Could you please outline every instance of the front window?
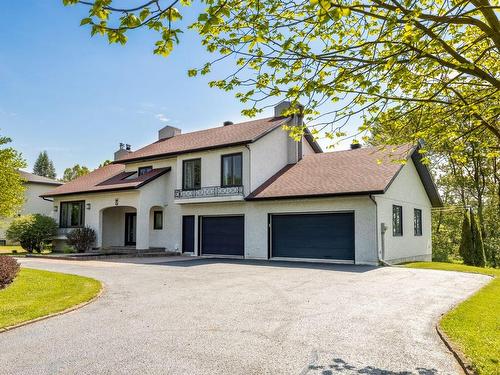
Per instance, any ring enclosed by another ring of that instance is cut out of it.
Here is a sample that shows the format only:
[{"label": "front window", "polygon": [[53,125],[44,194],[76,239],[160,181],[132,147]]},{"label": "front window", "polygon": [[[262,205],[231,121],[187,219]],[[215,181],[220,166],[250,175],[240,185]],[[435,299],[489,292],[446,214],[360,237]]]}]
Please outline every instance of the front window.
[{"label": "front window", "polygon": [[403,211],[402,206],[394,205],[393,206],[393,215],[392,219],[393,223],[393,236],[402,236],[403,234],[403,222],[402,224],[403,216]]},{"label": "front window", "polygon": [[152,166],[144,166],[146,167],[142,167],[138,168],[138,175],[139,177],[152,171]]},{"label": "front window", "polygon": [[163,212],[161,211],[154,211],[154,224],[153,226],[154,230],[159,230],[163,229]]},{"label": "front window", "polygon": [[242,153],[236,153],[238,154],[224,155],[222,157],[222,181],[221,185],[224,187],[235,186],[242,186]]},{"label": "front window", "polygon": [[183,160],[183,190],[195,190],[201,188],[201,159],[193,159],[189,160]]},{"label": "front window", "polygon": [[74,201],[72,202],[61,202],[60,219],[60,228],[78,228],[84,226],[85,206],[85,201]]},{"label": "front window", "polygon": [[420,209],[414,209],[414,235],[417,236],[422,236],[422,210]]}]

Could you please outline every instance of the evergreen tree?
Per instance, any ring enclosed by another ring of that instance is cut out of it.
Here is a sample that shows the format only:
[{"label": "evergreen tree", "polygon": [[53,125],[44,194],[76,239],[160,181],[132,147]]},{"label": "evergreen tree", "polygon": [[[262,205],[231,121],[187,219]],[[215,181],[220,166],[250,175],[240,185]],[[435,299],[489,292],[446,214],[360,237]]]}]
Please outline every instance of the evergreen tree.
[{"label": "evergreen tree", "polygon": [[464,264],[469,265],[474,265],[473,256],[472,257],[474,244],[473,243],[471,228],[471,224],[469,219],[469,215],[465,211],[462,226],[462,230],[461,241],[459,249],[459,253],[463,260]]},{"label": "evergreen tree", "polygon": [[33,173],[37,175],[42,176],[53,179],[56,177],[56,173],[55,168],[53,163],[48,156],[47,151],[42,151],[39,155],[34,165]]},{"label": "evergreen tree", "polygon": [[472,255],[473,261],[473,265],[480,267],[485,267],[485,255],[483,242],[481,232],[478,226],[477,221],[473,213],[471,211],[471,234],[473,246],[473,251]]}]

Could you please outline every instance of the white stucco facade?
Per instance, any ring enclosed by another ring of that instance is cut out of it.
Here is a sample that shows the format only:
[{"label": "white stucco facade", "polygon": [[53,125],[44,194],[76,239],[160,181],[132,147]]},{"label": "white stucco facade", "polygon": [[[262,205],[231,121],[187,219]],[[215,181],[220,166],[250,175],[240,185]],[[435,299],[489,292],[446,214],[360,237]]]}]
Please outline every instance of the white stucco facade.
[{"label": "white stucco facade", "polygon": [[[416,260],[432,260],[431,211],[432,205],[419,177],[413,161],[409,159],[407,164],[403,167],[385,194],[373,197],[377,201],[378,223],[378,242],[379,254],[386,260],[390,262],[402,262]],[[392,212],[394,204],[402,207],[402,216],[403,236],[393,236]],[[414,230],[414,209],[420,209],[422,213],[422,235],[415,235]],[[381,225],[386,224],[386,231],[382,235]]]},{"label": "white stucco facade", "polygon": [[[135,172],[141,167],[150,166],[154,169],[169,168],[168,172],[138,188],[129,190],[66,195],[54,198],[52,213],[55,219],[59,220],[61,202],[76,201],[85,201],[85,224],[95,229],[97,233],[96,248],[125,247],[125,214],[136,213],[135,248],[140,249],[160,248],[170,251],[181,252],[183,247],[183,216],[194,216],[194,255],[200,255],[199,223],[201,217],[239,215],[244,217],[244,257],[251,259],[268,259],[270,255],[269,232],[269,217],[274,214],[333,213],[352,213],[354,217],[354,264],[377,264],[382,256],[387,261],[402,261],[412,259],[429,259],[431,255],[431,204],[411,158],[397,175],[385,193],[376,195],[358,195],[266,200],[245,200],[248,195],[286,166],[315,151],[304,138],[300,148],[282,128],[277,128],[255,141],[245,145],[218,148],[137,162],[130,162],[125,165],[125,172]],[[242,192],[225,196],[204,196],[190,197],[176,196],[173,192],[182,190],[182,170],[184,160],[201,159],[201,187],[217,187],[221,185],[221,156],[240,152],[242,156]],[[392,204],[402,205],[403,209],[403,236],[398,237],[392,236]],[[416,207],[422,210],[423,234],[416,237],[413,232],[413,211]],[[154,229],[154,212],[160,211],[162,218],[162,227]],[[382,238],[381,226],[382,222],[388,227]],[[303,152],[293,161],[293,155],[299,150]],[[61,231],[62,237],[68,228]]]}]

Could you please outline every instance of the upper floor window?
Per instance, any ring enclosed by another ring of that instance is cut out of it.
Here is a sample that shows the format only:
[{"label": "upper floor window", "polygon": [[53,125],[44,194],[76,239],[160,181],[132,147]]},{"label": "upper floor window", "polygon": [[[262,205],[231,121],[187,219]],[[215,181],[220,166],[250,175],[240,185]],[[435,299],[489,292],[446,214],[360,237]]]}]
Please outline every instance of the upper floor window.
[{"label": "upper floor window", "polygon": [[74,201],[72,202],[61,202],[60,215],[60,228],[76,228],[84,226],[85,206],[85,201]]},{"label": "upper floor window", "polygon": [[403,210],[402,206],[394,205],[393,206],[392,218],[393,236],[402,236],[403,234]]},{"label": "upper floor window", "polygon": [[195,190],[201,188],[201,159],[197,159],[185,160],[183,162],[183,184],[182,186],[183,190]]},{"label": "upper floor window", "polygon": [[222,161],[221,186],[225,187],[234,186],[242,186],[242,153],[235,153],[237,154],[222,155]]},{"label": "upper floor window", "polygon": [[422,236],[422,210],[420,209],[414,209],[414,235],[417,236]]},{"label": "upper floor window", "polygon": [[139,167],[138,170],[138,175],[139,177],[152,171],[153,170],[152,166],[147,166],[143,167]]}]

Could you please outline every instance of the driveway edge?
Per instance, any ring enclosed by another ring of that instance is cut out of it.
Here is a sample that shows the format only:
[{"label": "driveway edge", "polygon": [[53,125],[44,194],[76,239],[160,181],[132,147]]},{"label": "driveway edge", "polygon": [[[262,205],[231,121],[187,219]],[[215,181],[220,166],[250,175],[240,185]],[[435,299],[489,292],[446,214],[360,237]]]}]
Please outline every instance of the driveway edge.
[{"label": "driveway edge", "polygon": [[444,343],[445,345],[453,355],[462,368],[466,375],[477,375],[477,373],[470,362],[461,351],[445,333],[440,328],[438,323],[435,327],[438,335]]},{"label": "driveway edge", "polygon": [[80,309],[86,306],[100,298],[104,292],[104,286],[101,281],[99,281],[101,285],[99,292],[93,297],[89,300],[73,306],[61,311],[53,313],[20,323],[2,328],[0,328],[0,334],[9,331],[31,324],[44,320],[61,315]]}]

